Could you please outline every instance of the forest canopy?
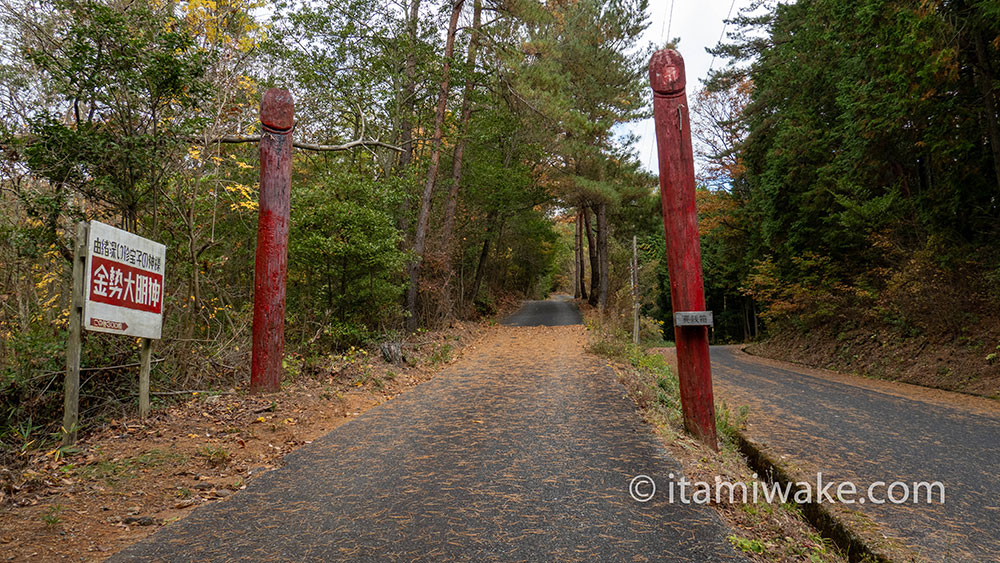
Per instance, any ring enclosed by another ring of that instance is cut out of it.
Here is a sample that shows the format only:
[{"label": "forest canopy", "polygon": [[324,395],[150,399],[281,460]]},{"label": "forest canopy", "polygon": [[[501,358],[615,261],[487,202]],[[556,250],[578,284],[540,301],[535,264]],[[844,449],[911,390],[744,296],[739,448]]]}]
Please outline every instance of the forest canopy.
[{"label": "forest canopy", "polygon": [[[258,193],[257,143],[259,102],[265,88],[290,89],[296,103],[286,330],[290,354],[307,362],[353,346],[372,346],[457,319],[494,314],[498,301],[543,295],[558,287],[573,289],[566,258],[574,253],[571,223],[586,212],[595,276],[594,304],[607,305],[613,248],[625,232],[612,226],[636,201],[653,210],[653,183],[614,128],[648,114],[645,67],[651,49],[638,39],[647,25],[645,0],[538,2],[348,0],[344,2],[233,0],[1,0],[0,5],[0,199],[0,295],[0,421],[56,420],[60,399],[54,376],[62,369],[69,303],[73,236],[76,222],[98,220],[165,243],[168,251],[163,338],[156,347],[155,388],[192,388],[247,377]],[[133,377],[112,367],[134,363],[136,341],[87,332],[82,364],[91,370],[82,410],[124,409]]]},{"label": "forest canopy", "polygon": [[1000,295],[1000,134],[997,109],[997,70],[1000,65],[1000,3],[995,1],[805,0],[792,3],[757,1],[730,22],[728,38],[712,51],[730,64],[710,77],[696,108],[706,186],[713,187],[702,207],[706,274],[715,308],[723,298],[757,312],[776,330],[828,332],[842,339],[861,327],[866,332],[946,341],[963,337],[982,344],[994,326]]}]

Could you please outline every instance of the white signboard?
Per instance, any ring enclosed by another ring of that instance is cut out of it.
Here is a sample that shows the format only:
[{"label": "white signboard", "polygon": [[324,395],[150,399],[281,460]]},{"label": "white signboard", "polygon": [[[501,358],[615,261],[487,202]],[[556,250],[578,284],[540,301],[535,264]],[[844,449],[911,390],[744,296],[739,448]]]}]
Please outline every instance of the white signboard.
[{"label": "white signboard", "polygon": [[710,311],[689,311],[685,312],[676,312],[674,315],[674,322],[675,326],[713,326],[713,313]]},{"label": "white signboard", "polygon": [[165,249],[164,245],[93,220],[89,228],[86,267],[84,281],[84,307],[83,326],[88,330],[156,339],[160,339],[161,333],[164,291]]}]

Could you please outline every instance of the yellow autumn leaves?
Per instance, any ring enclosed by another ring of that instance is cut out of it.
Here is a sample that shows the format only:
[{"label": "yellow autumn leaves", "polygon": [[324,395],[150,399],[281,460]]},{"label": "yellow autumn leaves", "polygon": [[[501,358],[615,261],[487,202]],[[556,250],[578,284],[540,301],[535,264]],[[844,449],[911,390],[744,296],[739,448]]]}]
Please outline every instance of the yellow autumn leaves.
[{"label": "yellow autumn leaves", "polygon": [[[234,200],[230,202],[230,210],[244,209],[252,211],[256,211],[258,207],[257,186],[250,186],[234,181],[227,181],[222,187],[224,191],[234,196]],[[188,149],[188,157],[193,161],[204,164],[210,163],[218,167],[226,163],[227,159],[217,155],[205,157],[201,148],[193,146]],[[253,166],[239,159],[234,155],[229,155],[228,160],[239,169],[253,169]]]},{"label": "yellow autumn leaves", "polygon": [[253,12],[267,7],[268,3],[264,0],[190,0],[180,3],[181,14],[189,30],[202,39],[205,45],[225,45],[230,46],[241,52],[248,52],[262,42],[267,27],[254,20]]}]

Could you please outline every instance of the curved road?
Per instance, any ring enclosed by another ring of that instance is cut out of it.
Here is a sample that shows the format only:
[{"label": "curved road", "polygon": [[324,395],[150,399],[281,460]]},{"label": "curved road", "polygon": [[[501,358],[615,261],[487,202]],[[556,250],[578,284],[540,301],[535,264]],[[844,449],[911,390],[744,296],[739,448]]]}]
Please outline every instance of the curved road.
[{"label": "curved road", "polygon": [[577,325],[583,323],[582,315],[572,300],[570,296],[563,294],[556,294],[552,299],[543,301],[528,301],[515,313],[500,323],[509,326],[556,326]]},{"label": "curved road", "polygon": [[[668,503],[664,494],[644,504],[629,498],[628,484],[635,475],[663,476],[681,469],[638,415],[606,363],[583,352],[586,335],[581,326],[499,328],[477,343],[474,351],[430,381],[366,413],[286,457],[284,466],[253,480],[246,489],[221,502],[210,504],[114,556],[113,561],[343,561],[744,561],[725,540],[730,532],[710,507]],[[514,319],[535,318],[537,323],[562,323],[576,311],[572,303],[528,304]]]},{"label": "curved road", "polygon": [[[876,381],[757,358],[730,347],[712,347],[711,352],[716,398],[727,401],[730,406],[749,405],[747,436],[814,480],[816,471],[823,471],[824,481],[852,481],[865,490],[874,481],[943,482],[946,494],[944,504],[857,504],[853,506],[876,521],[887,535],[899,538],[929,562],[963,562],[1000,561],[1000,402],[898,383]],[[881,487],[875,490],[881,500],[886,491]]]}]

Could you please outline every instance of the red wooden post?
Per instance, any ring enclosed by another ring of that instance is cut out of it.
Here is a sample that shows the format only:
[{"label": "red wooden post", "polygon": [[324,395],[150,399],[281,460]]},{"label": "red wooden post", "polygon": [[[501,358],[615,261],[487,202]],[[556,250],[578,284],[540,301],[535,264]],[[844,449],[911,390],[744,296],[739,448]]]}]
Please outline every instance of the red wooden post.
[{"label": "red wooden post", "polygon": [[292,139],[291,133],[294,123],[294,105],[292,96],[287,90],[269,89],[264,94],[261,104],[260,116],[262,127],[260,146],[260,190],[254,290],[253,340],[250,392],[278,391],[280,384],[284,345],[284,326],[288,236],[289,230]]},{"label": "red wooden post", "polygon": [[696,207],[693,156],[689,121],[683,57],[676,51],[666,48],[653,54],[649,66],[650,83],[654,93],[654,119],[658,149],[662,210],[665,228],[672,307],[675,314],[675,337],[680,393],[686,430],[716,450],[717,443],[708,341],[708,325],[677,326],[677,312],[704,312],[705,304]]}]

